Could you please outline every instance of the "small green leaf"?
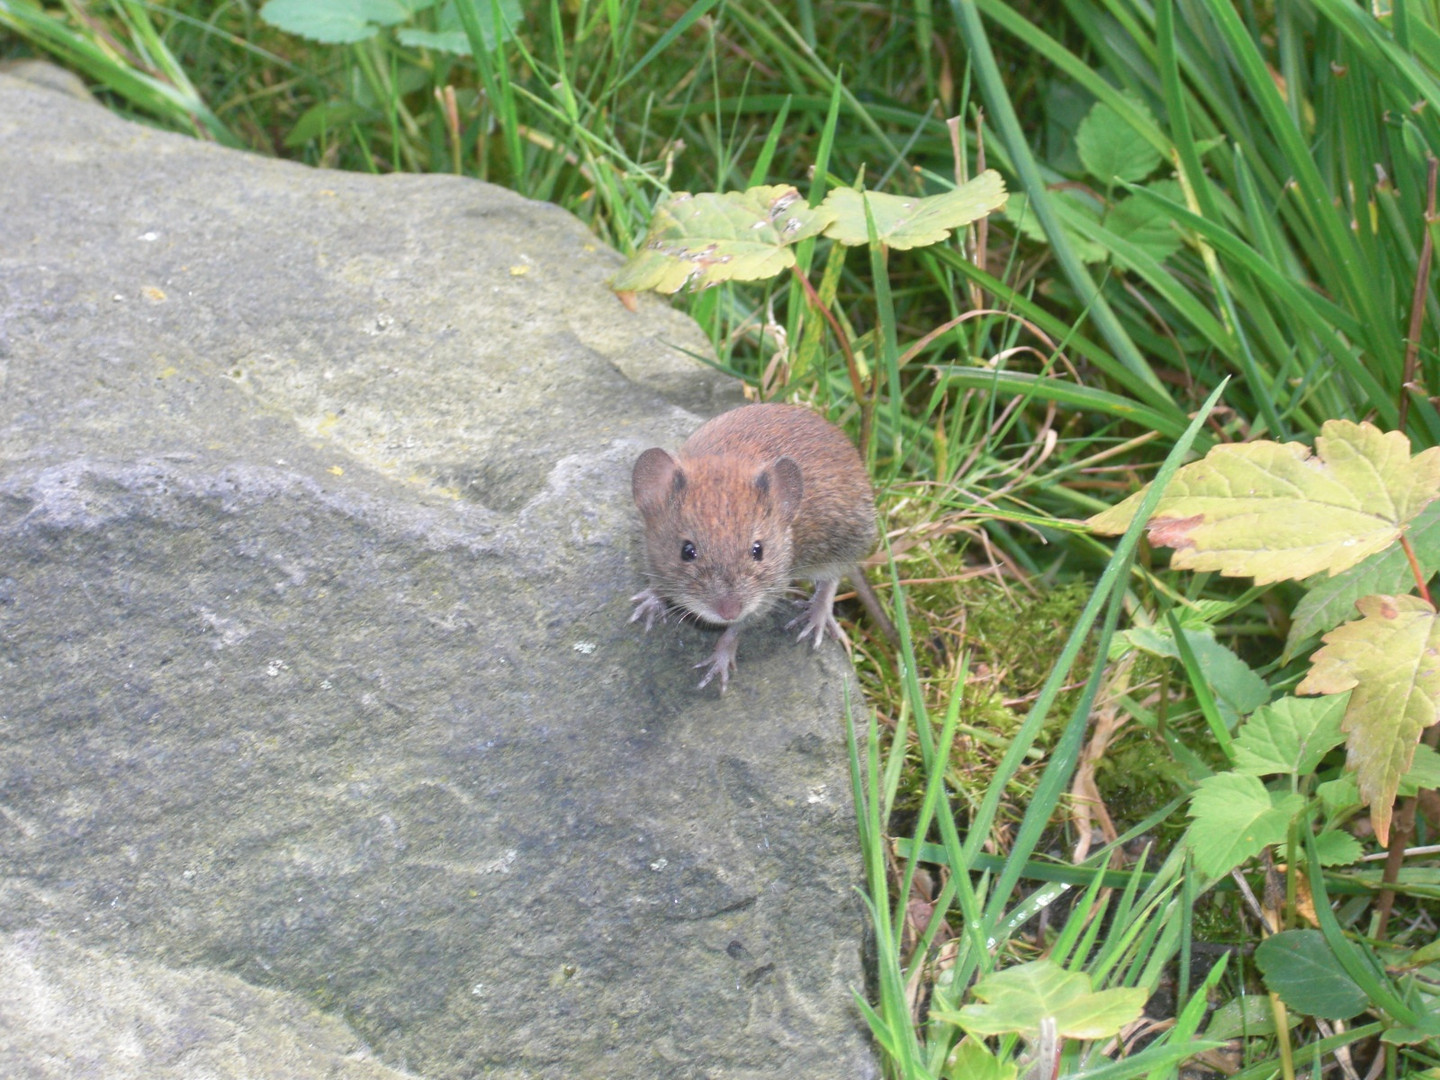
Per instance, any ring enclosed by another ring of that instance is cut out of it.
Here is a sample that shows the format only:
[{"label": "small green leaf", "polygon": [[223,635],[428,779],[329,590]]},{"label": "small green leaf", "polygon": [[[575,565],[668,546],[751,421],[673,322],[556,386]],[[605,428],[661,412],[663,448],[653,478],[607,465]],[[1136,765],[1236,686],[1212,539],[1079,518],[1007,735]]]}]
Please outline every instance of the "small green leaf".
[{"label": "small green leaf", "polygon": [[1363,806],[1354,773],[1344,773],[1338,778],[1318,784],[1315,790],[1327,819],[1333,819],[1339,815]]},{"label": "small green leaf", "polygon": [[1371,819],[1380,842],[1388,845],[1391,814],[1401,776],[1409,769],[1421,731],[1440,719],[1440,623],[1433,608],[1418,596],[1365,596],[1357,604],[1363,618],[1339,627],[1324,636],[1325,646],[1311,657],[1312,670],[1296,688],[1298,694],[1334,694],[1351,691],[1342,726],[1347,735],[1347,766],[1356,771],[1360,794],[1371,808]]},{"label": "small green leaf", "polygon": [[1334,1020],[1348,1019],[1361,1013],[1369,1003],[1365,992],[1354,982],[1326,943],[1323,934],[1314,930],[1289,930],[1266,939],[1255,949],[1255,960],[1264,976],[1267,988],[1278,995],[1288,1008],[1305,1015]]},{"label": "small green leaf", "polygon": [[1315,838],[1315,844],[1320,866],[1351,865],[1359,860],[1363,853],[1362,845],[1353,835],[1340,830],[1329,830],[1318,834]]},{"label": "small green leaf", "polygon": [[1401,778],[1397,793],[1402,796],[1413,796],[1421,790],[1440,789],[1440,754],[1425,744],[1421,743],[1416,746],[1410,767]]},{"label": "small green leaf", "polygon": [[895,250],[905,250],[941,242],[955,229],[970,224],[1006,204],[1007,194],[1000,174],[991,169],[946,193],[926,197],[898,196],[877,192],[862,192],[849,188],[833,188],[820,206],[829,209],[834,219],[825,230],[825,235],[845,245],[858,246],[870,242],[864,204],[868,201],[878,240]]},{"label": "small green leaf", "polygon": [[939,1017],[958,1024],[973,1036],[980,1037],[1015,1032],[1032,1039],[1038,1035],[1041,1019],[1054,1018],[1058,1037],[1090,1040],[1108,1038],[1141,1015],[1149,993],[1142,988],[1115,988],[1095,992],[1089,974],[1067,971],[1048,959],[1027,962],[984,977],[971,991],[983,1004],[970,1004],[955,1013],[944,1013]]},{"label": "small green leaf", "polygon": [[1234,772],[1256,776],[1279,774],[1306,775],[1313,773],[1323,756],[1345,740],[1341,727],[1347,698],[1335,696],[1317,698],[1286,697],[1259,709],[1240,728],[1233,746]]},{"label": "small green leaf", "polygon": [[[1078,257],[1085,263],[1101,263],[1110,255],[1106,249],[1066,223],[1067,217],[1077,216],[1098,224],[1100,220],[1100,209],[1094,202],[1076,195],[1068,190],[1051,194],[1051,201],[1060,217],[1065,236]],[[1026,196],[1020,192],[1011,195],[1006,205],[1005,216],[1026,237],[1039,243],[1048,244],[1049,240],[1036,215],[1030,210]]]},{"label": "small green leaf", "polygon": [[[1249,714],[1263,704],[1269,696],[1269,687],[1234,651],[1217,641],[1211,628],[1184,630],[1185,637],[1229,727],[1237,723],[1240,717]],[[1180,654],[1173,637],[1164,626],[1130,630],[1123,636],[1138,648],[1155,654],[1178,659]]]},{"label": "small green leaf", "polygon": [[965,1037],[949,1054],[942,1074],[945,1080],[1014,1080],[1018,1072],[1018,1065],[1012,1061],[1002,1061],[995,1055],[977,1038]]},{"label": "small green leaf", "polygon": [[[1075,143],[1081,162],[1089,173],[1108,187],[1118,180],[1137,182],[1149,175],[1162,162],[1162,154],[1143,135],[1132,127],[1109,105],[1097,103],[1077,128]],[[1149,115],[1141,100],[1131,97],[1137,107]]]},{"label": "small green leaf", "polygon": [[[1131,196],[1120,200],[1105,214],[1103,226],[1118,237],[1142,249],[1159,263],[1180,249],[1182,242],[1180,234],[1173,225],[1173,218],[1165,208],[1152,200]],[[1148,189],[1174,201],[1184,203],[1183,191],[1178,181],[1164,180],[1148,185]]]},{"label": "small green leaf", "polygon": [[833,211],[824,204],[812,210],[793,186],[758,186],[742,192],[692,194],[678,191],[656,209],[644,243],[614,277],[609,285],[616,292],[647,290],[673,294],[684,286],[696,290],[730,280],[748,281],[770,277],[794,265],[793,243],[818,234],[833,218]]},{"label": "small green leaf", "polygon": [[1276,799],[1256,777],[1227,772],[1208,777],[1200,783],[1192,798],[1189,813],[1193,820],[1186,835],[1198,868],[1208,877],[1217,878],[1259,853],[1266,846],[1284,842],[1291,819],[1305,806],[1303,796],[1293,792]]},{"label": "small green leaf", "polygon": [[1400,967],[1405,970],[1415,970],[1433,964],[1440,963],[1440,939],[1436,939],[1422,946],[1406,957]]},{"label": "small green leaf", "polygon": [[[1397,787],[1397,796],[1404,797],[1414,796],[1420,791],[1440,788],[1440,754],[1421,743],[1415,747],[1410,769],[1400,777]],[[1328,821],[1364,805],[1355,772],[1346,772],[1335,779],[1317,784],[1316,793]]]},{"label": "small green leaf", "polygon": [[[1206,1038],[1226,1041],[1237,1038],[1272,1035],[1275,1031],[1274,1014],[1268,996],[1260,994],[1249,994],[1242,997],[1233,998],[1219,1006],[1212,1015],[1205,1031]],[[1301,1021],[1299,1016],[1287,1018],[1291,1026]]]},{"label": "small green leaf", "polygon": [[262,19],[280,30],[316,41],[329,44],[351,43],[367,39],[375,35],[381,27],[397,24],[410,17],[415,11],[431,5],[435,0],[408,3],[403,0],[267,0],[259,12]]},{"label": "small green leaf", "polygon": [[[1440,1032],[1440,1021],[1435,1021],[1428,1027],[1415,1027],[1397,1026],[1386,1029],[1380,1036],[1382,1043],[1393,1045],[1416,1045],[1431,1042]],[[1406,1073],[1407,1080],[1440,1080],[1440,1068],[1432,1068],[1420,1073]]]},{"label": "small green leaf", "polygon": [[322,136],[325,132],[346,126],[353,121],[369,114],[370,110],[352,101],[325,101],[310,107],[299,117],[289,133],[285,136],[284,145],[288,148],[296,148]]}]

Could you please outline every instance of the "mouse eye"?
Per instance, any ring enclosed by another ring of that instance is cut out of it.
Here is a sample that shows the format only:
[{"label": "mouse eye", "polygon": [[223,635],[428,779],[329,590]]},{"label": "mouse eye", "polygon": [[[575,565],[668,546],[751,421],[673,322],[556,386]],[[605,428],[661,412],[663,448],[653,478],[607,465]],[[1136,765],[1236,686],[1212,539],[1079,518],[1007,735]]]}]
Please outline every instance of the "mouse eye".
[{"label": "mouse eye", "polygon": [[762,541],[757,540],[752,543],[750,551],[751,558],[757,562],[762,560],[764,552]]},{"label": "mouse eye", "polygon": [[698,552],[694,544],[687,540],[682,543],[681,548],[681,560],[687,562],[694,561],[698,556]]}]

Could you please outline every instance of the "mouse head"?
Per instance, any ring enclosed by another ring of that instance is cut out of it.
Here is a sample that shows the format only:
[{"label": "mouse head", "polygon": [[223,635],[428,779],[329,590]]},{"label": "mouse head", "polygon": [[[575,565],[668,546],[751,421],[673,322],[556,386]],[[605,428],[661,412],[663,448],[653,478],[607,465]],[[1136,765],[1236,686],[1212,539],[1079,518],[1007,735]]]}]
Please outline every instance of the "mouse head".
[{"label": "mouse head", "polygon": [[662,449],[652,448],[638,458],[632,474],[632,493],[645,521],[647,560],[657,590],[673,602],[708,621],[722,625],[735,623],[767,605],[787,588],[793,563],[791,529],[805,490],[800,466],[787,455],[767,463],[721,455],[690,458],[683,463]]}]

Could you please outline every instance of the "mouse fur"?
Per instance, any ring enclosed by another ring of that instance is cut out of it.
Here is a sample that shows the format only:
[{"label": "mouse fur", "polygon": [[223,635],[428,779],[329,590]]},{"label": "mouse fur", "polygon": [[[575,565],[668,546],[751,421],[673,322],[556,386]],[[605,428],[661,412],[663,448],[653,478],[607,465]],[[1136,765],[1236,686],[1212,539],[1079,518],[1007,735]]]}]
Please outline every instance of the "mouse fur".
[{"label": "mouse fur", "polygon": [[796,579],[811,580],[816,587],[807,611],[789,625],[801,624],[800,639],[810,636],[817,647],[825,635],[841,636],[831,608],[839,581],[873,548],[877,533],[872,486],[857,450],[841,430],[805,407],[755,403],[726,412],[701,426],[674,455],[658,447],[647,450],[635,461],[631,491],[643,519],[649,588],[633,598],[637,605],[630,621],[644,619],[646,629],[675,609],[726,629],[711,657],[696,667],[708,667],[701,688],[719,674],[722,693],[734,668],[739,625],[770,607]]}]

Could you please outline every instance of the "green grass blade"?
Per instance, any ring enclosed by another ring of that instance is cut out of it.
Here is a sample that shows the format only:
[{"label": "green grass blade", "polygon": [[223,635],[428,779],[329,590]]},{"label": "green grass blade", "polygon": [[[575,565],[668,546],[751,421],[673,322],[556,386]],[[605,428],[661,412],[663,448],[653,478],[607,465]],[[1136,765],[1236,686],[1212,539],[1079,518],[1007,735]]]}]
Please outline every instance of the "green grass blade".
[{"label": "green grass blade", "polygon": [[242,143],[211,111],[187,80],[183,88],[172,85],[152,75],[136,70],[83,34],[71,29],[57,17],[13,0],[0,0],[0,28],[6,28],[55,56],[60,61],[114,92],[134,107],[180,129],[196,134],[205,134],[224,145],[239,147]]},{"label": "green grass blade", "polygon": [[695,0],[667,29],[644,55],[623,75],[617,80],[612,89],[618,89],[632,81],[653,62],[667,51],[677,39],[714,8],[721,0]]},{"label": "green grass blade", "polygon": [[974,856],[992,824],[1003,788],[1019,767],[1038,734],[1052,704],[1104,608],[1107,612],[1097,648],[1097,660],[1078,705],[1048,764],[1014,839],[1011,856],[998,878],[985,915],[987,928],[998,925],[1003,907],[1054,808],[1075,763],[1089,705],[1099,684],[1108,639],[1118,615],[1129,567],[1144,526],[1169,479],[1179,467],[1226,384],[1222,380],[1170,452],[1120,542],[1036,700],[997,769],[996,776],[977,811],[965,849],[966,863]]},{"label": "green grass blade", "polygon": [[976,0],[951,0],[951,5],[971,53],[971,60],[981,89],[1032,207],[1050,241],[1053,253],[1064,274],[1090,312],[1090,316],[1120,362],[1144,385],[1147,405],[1162,406],[1170,403],[1169,393],[1150,368],[1065,237],[1037,163],[1030,150],[980,20]]}]

